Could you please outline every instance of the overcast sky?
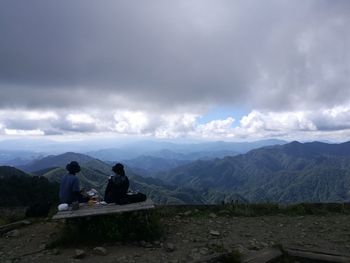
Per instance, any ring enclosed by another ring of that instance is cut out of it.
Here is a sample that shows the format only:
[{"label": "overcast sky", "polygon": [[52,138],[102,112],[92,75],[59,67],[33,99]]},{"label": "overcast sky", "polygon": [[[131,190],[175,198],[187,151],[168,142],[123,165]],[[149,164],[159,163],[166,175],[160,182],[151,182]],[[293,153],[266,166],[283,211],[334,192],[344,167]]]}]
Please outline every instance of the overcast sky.
[{"label": "overcast sky", "polygon": [[243,0],[232,1],[208,0],[95,1],[45,0],[39,1],[1,0],[0,8],[0,138],[24,136],[114,136],[127,135],[163,138],[184,138],[234,140],[273,138],[308,140],[321,139],[344,141],[350,137],[350,1],[346,0],[287,0]]}]

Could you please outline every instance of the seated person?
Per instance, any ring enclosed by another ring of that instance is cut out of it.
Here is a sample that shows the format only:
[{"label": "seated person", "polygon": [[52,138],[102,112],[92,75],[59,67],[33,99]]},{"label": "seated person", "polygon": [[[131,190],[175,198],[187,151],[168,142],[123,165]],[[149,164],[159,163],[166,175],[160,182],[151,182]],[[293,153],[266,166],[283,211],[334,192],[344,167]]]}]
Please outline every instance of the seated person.
[{"label": "seated person", "polygon": [[87,202],[89,198],[87,198],[81,194],[79,179],[75,175],[81,171],[80,165],[75,161],[70,162],[72,163],[67,164],[66,168],[68,172],[68,174],[64,175],[61,181],[59,194],[60,202],[63,203],[71,204],[74,202]]},{"label": "seated person", "polygon": [[108,203],[125,204],[138,202],[145,201],[146,197],[144,194],[140,193],[130,195],[128,194],[129,182],[128,178],[125,174],[124,167],[122,164],[118,163],[112,167],[112,171],[116,174],[110,177],[108,184],[105,191],[104,201]]}]

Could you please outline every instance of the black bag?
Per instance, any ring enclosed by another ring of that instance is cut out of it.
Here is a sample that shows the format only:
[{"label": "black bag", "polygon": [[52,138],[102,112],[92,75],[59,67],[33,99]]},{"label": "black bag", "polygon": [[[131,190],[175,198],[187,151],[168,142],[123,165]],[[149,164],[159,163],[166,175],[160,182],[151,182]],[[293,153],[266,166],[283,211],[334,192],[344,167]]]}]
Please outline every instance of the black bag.
[{"label": "black bag", "polygon": [[146,200],[147,198],[145,194],[139,193],[135,193],[129,194],[128,192],[127,196],[129,203],[133,203],[142,202]]}]

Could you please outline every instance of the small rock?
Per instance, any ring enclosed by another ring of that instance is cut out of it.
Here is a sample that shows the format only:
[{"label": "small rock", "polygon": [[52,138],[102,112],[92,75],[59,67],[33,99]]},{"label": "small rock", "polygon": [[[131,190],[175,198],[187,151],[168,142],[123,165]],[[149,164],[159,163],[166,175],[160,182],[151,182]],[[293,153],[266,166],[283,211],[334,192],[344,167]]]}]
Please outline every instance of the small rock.
[{"label": "small rock", "polygon": [[189,240],[185,239],[181,241],[186,244],[189,243]]},{"label": "small rock", "polygon": [[218,213],[218,214],[223,215],[229,215],[230,213],[230,211],[228,210],[220,210]]},{"label": "small rock", "polygon": [[86,256],[86,252],[83,250],[77,249],[75,250],[75,254],[74,258],[77,259],[81,259],[85,257]]},{"label": "small rock", "polygon": [[174,244],[172,243],[166,243],[165,246],[165,250],[168,252],[172,252],[176,250],[174,249],[176,249]]},{"label": "small rock", "polygon": [[40,250],[42,250],[46,249],[46,244],[40,244],[39,247]]},{"label": "small rock", "polygon": [[249,250],[245,247],[242,245],[240,244],[236,246],[235,249],[236,250],[241,254],[246,254]]},{"label": "small rock", "polygon": [[163,243],[157,240],[158,241],[154,241],[151,243],[153,247],[159,248],[163,246]]},{"label": "small rock", "polygon": [[149,242],[147,242],[143,240],[141,241],[140,242],[140,246],[144,247],[145,248],[151,248],[154,246]]},{"label": "small rock", "polygon": [[105,248],[101,247],[96,247],[93,249],[93,253],[97,255],[101,255],[103,256],[107,255],[107,250]]},{"label": "small rock", "polygon": [[60,250],[58,249],[52,249],[51,254],[54,255],[59,255],[60,254]]},{"label": "small rock", "polygon": [[209,234],[210,232],[210,235],[215,236],[220,236],[220,232],[215,230],[210,230]]},{"label": "small rock", "polygon": [[22,221],[24,225],[28,225],[32,224],[32,222],[28,220],[24,220]]},{"label": "small rock", "polygon": [[217,218],[217,215],[214,213],[210,213],[209,216],[211,218]]},{"label": "small rock", "polygon": [[201,257],[202,256],[198,253],[193,253],[195,254],[190,254],[186,257],[190,260],[193,261],[198,261]]},{"label": "small rock", "polygon": [[269,245],[269,244],[265,242],[261,242],[260,245],[263,247],[268,247]]},{"label": "small rock", "polygon": [[192,211],[189,210],[189,211],[184,212],[183,214],[186,216],[187,216],[191,215]]},{"label": "small rock", "polygon": [[20,232],[18,232],[20,231],[16,229],[11,231],[10,231],[5,234],[6,237],[18,237]]},{"label": "small rock", "polygon": [[201,253],[199,254],[206,255],[210,252],[209,251],[208,248],[204,247],[202,248],[200,248],[199,252]]},{"label": "small rock", "polygon": [[143,240],[142,239],[139,243],[140,246],[144,247],[146,243],[147,242]]}]

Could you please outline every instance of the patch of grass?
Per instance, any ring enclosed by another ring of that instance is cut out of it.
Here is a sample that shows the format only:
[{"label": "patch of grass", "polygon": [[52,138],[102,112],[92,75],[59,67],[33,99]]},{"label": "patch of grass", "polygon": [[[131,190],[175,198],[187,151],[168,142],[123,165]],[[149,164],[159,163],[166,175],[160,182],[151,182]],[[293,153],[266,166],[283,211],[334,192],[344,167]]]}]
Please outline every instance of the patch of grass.
[{"label": "patch of grass", "polygon": [[82,244],[86,245],[98,243],[104,243],[120,241],[124,242],[131,241],[139,241],[141,240],[150,241],[158,239],[163,235],[163,227],[161,226],[159,214],[155,211],[140,211],[138,212],[133,212],[116,215],[87,217],[67,220],[60,234],[59,238],[51,243],[49,247],[65,246],[69,246]]},{"label": "patch of grass", "polygon": [[25,207],[0,207],[0,225],[6,224],[21,220],[25,218]]}]

